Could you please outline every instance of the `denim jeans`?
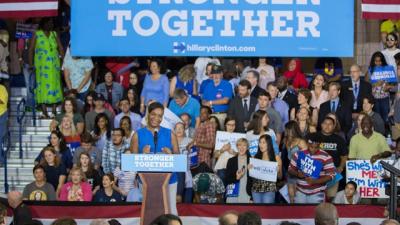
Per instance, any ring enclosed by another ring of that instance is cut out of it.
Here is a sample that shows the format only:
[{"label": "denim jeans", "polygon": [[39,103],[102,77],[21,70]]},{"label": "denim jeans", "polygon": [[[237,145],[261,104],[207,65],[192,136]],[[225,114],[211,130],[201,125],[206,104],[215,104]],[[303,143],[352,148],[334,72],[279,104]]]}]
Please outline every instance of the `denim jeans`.
[{"label": "denim jeans", "polygon": [[275,192],[252,192],[253,202],[257,204],[264,203],[274,203],[275,201]]},{"label": "denim jeans", "polygon": [[378,113],[382,118],[385,123],[388,121],[388,115],[390,111],[390,99],[388,96],[387,98],[379,99],[375,99],[374,111]]},{"label": "denim jeans", "polygon": [[305,194],[297,190],[296,193],[295,200],[294,198],[295,203],[300,204],[318,204],[324,202],[325,198],[325,193],[323,192],[319,192],[315,194]]}]

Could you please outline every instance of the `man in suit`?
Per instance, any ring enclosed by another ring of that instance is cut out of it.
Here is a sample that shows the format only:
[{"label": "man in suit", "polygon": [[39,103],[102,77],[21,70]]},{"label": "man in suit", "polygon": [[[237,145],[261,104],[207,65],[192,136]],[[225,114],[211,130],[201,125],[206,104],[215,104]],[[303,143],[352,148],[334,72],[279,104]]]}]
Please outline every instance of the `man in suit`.
[{"label": "man in suit", "polygon": [[372,89],[371,84],[365,81],[360,79],[361,73],[361,69],[359,65],[353,64],[350,69],[351,79],[342,83],[342,90],[340,95],[340,99],[346,103],[352,110],[352,115],[353,119],[357,118],[359,113],[362,111],[363,99],[372,95]]},{"label": "man in suit", "polygon": [[278,98],[284,101],[288,104],[289,108],[289,113],[290,111],[290,110],[298,105],[297,97],[293,92],[293,91],[288,89],[288,81],[286,77],[282,76],[278,78],[276,82],[277,83],[277,87],[279,91]]},{"label": "man in suit", "polygon": [[230,103],[228,109],[228,116],[235,118],[236,123],[236,127],[235,131],[243,133],[245,132],[249,121],[257,105],[257,99],[250,95],[251,87],[251,83],[247,80],[243,80],[239,82],[238,89],[238,94]]},{"label": "man in suit", "polygon": [[329,85],[329,96],[330,100],[326,101],[325,103],[321,104],[319,113],[318,118],[318,128],[320,128],[322,122],[328,113],[335,113],[338,118],[338,120],[343,131],[346,133],[350,130],[352,126],[351,107],[347,105],[346,105],[344,101],[339,99],[340,92],[341,88],[341,85],[337,82],[331,82]]},{"label": "man in suit", "polygon": [[246,80],[248,80],[250,82],[251,86],[251,96],[255,98],[258,98],[260,91],[263,90],[263,89],[258,86],[259,78],[260,75],[258,71],[251,69],[253,70],[248,71],[246,75]]}]

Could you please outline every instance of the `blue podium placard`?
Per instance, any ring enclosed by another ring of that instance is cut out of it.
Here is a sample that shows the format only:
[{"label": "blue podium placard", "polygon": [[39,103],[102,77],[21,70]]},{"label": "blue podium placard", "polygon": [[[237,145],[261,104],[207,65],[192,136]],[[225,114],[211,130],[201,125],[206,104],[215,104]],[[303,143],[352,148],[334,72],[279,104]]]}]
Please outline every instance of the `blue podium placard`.
[{"label": "blue podium placard", "polygon": [[187,172],[187,155],[183,154],[122,154],[121,161],[121,170],[124,171],[147,172]]},{"label": "blue podium placard", "polygon": [[352,57],[354,52],[354,0],[101,0],[75,0],[71,5],[71,51],[73,56],[242,56],[321,57]]}]

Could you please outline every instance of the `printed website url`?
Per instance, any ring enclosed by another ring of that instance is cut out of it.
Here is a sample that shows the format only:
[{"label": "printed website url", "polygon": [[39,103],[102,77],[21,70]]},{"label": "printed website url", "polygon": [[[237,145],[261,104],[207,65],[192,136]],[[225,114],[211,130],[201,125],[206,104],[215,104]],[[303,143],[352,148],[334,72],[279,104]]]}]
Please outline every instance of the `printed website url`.
[{"label": "printed website url", "polygon": [[239,46],[221,45],[217,44],[213,45],[205,45],[191,44],[187,44],[186,47],[186,51],[191,52],[256,52],[256,47],[252,46]]}]

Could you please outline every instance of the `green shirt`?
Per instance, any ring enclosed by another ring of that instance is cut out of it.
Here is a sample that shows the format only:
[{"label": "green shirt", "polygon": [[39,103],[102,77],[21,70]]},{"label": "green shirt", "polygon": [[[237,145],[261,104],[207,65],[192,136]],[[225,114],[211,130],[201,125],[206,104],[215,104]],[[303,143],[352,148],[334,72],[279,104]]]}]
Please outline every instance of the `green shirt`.
[{"label": "green shirt", "polygon": [[349,152],[349,158],[352,159],[366,160],[370,160],[372,156],[386,151],[390,151],[390,149],[388,145],[384,136],[374,131],[370,138],[366,138],[365,136],[360,133],[353,136],[350,141]]}]

